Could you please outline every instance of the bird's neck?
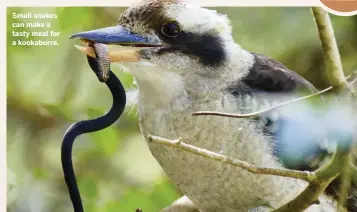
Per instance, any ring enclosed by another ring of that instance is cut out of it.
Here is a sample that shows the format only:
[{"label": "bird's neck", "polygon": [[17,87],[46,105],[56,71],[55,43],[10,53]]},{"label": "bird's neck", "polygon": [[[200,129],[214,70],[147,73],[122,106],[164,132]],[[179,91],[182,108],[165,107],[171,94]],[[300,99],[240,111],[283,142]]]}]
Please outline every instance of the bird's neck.
[{"label": "bird's neck", "polygon": [[174,101],[181,101],[181,105],[185,105],[185,99],[187,99],[187,93],[184,87],[184,80],[179,74],[172,72],[166,71],[161,69],[157,66],[148,64],[140,63],[135,64],[131,64],[131,72],[134,76],[138,87],[138,104],[145,107],[154,109],[166,107],[166,106]]}]

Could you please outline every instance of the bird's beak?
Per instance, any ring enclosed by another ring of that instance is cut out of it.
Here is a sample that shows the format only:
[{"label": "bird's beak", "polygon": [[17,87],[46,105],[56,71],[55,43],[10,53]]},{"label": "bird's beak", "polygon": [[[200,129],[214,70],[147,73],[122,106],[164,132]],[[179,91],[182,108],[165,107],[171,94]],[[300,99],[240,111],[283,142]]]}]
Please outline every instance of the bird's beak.
[{"label": "bird's beak", "polygon": [[[76,38],[80,38],[84,43],[89,44],[94,42],[101,43],[108,45],[109,57],[111,62],[129,62],[138,61],[142,58],[141,51],[142,49],[147,48],[159,47],[163,45],[159,40],[132,33],[123,27],[119,25],[117,26],[104,28],[100,29],[77,33],[71,36],[70,35],[70,39]],[[90,46],[76,46],[79,50],[88,55],[92,57],[95,57],[94,49]]]}]

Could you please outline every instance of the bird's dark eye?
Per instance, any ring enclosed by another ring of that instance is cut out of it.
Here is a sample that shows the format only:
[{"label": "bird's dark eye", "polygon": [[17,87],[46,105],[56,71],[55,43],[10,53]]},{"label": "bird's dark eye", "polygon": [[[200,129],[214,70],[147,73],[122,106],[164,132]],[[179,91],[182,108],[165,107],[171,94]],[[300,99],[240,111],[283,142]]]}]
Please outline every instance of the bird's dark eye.
[{"label": "bird's dark eye", "polygon": [[169,22],[164,25],[163,26],[161,30],[162,34],[167,37],[174,37],[178,35],[181,31],[181,29],[179,25],[177,23],[173,22]]}]

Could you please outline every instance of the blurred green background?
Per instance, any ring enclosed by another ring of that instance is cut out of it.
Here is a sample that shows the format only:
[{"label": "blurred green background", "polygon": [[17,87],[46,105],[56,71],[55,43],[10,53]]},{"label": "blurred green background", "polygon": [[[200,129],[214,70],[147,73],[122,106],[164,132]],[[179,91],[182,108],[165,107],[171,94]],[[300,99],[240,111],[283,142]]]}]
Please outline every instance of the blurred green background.
[{"label": "blurred green background", "polygon": [[[62,137],[66,129],[74,122],[99,116],[106,112],[111,104],[111,96],[106,87],[100,83],[91,71],[83,54],[76,50],[73,45],[80,42],[67,39],[72,33],[115,25],[120,14],[126,8],[76,7],[62,8],[8,8],[7,13],[7,143],[8,212],[54,212],[73,211],[64,181],[60,159],[60,150]],[[140,206],[146,212],[155,212],[168,205],[181,195],[177,188],[171,184],[149,151],[138,127],[135,108],[126,112],[115,125],[103,131],[82,136],[76,141],[74,151],[74,165],[86,212],[97,211],[115,211],[132,212]],[[232,22],[236,42],[251,51],[265,54],[279,60],[291,69],[299,73],[320,89],[328,86],[327,80],[322,77],[324,62],[317,31],[309,8],[214,8],[228,15]],[[12,37],[12,31],[43,31],[35,28],[25,29],[12,27],[13,22],[34,22],[34,19],[13,20],[12,12],[21,13],[58,13],[58,19],[46,20],[52,24],[51,29],[61,33],[58,38],[45,38],[41,40],[58,40],[59,46],[11,46],[12,41],[19,39]],[[341,17],[331,15],[344,67],[347,74],[357,69],[357,16]],[[127,89],[134,88],[133,79],[127,74],[113,66],[112,70],[119,76]]]}]

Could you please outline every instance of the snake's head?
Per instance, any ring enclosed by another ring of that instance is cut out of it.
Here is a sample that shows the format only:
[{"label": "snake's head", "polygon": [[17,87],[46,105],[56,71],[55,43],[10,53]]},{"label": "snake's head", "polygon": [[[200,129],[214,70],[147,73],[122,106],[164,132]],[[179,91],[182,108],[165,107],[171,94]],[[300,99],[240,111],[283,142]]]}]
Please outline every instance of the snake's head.
[{"label": "snake's head", "polygon": [[163,46],[159,39],[154,39],[148,36],[147,37],[137,34],[131,32],[119,25],[110,27],[77,33],[71,36],[70,35],[70,39],[79,38],[85,46],[76,46],[79,50],[87,55],[95,58],[97,53],[93,47],[93,43],[98,43],[105,44],[108,48],[108,56],[110,62],[136,62],[142,59],[146,59],[145,51],[144,50],[150,48],[159,48]]}]

